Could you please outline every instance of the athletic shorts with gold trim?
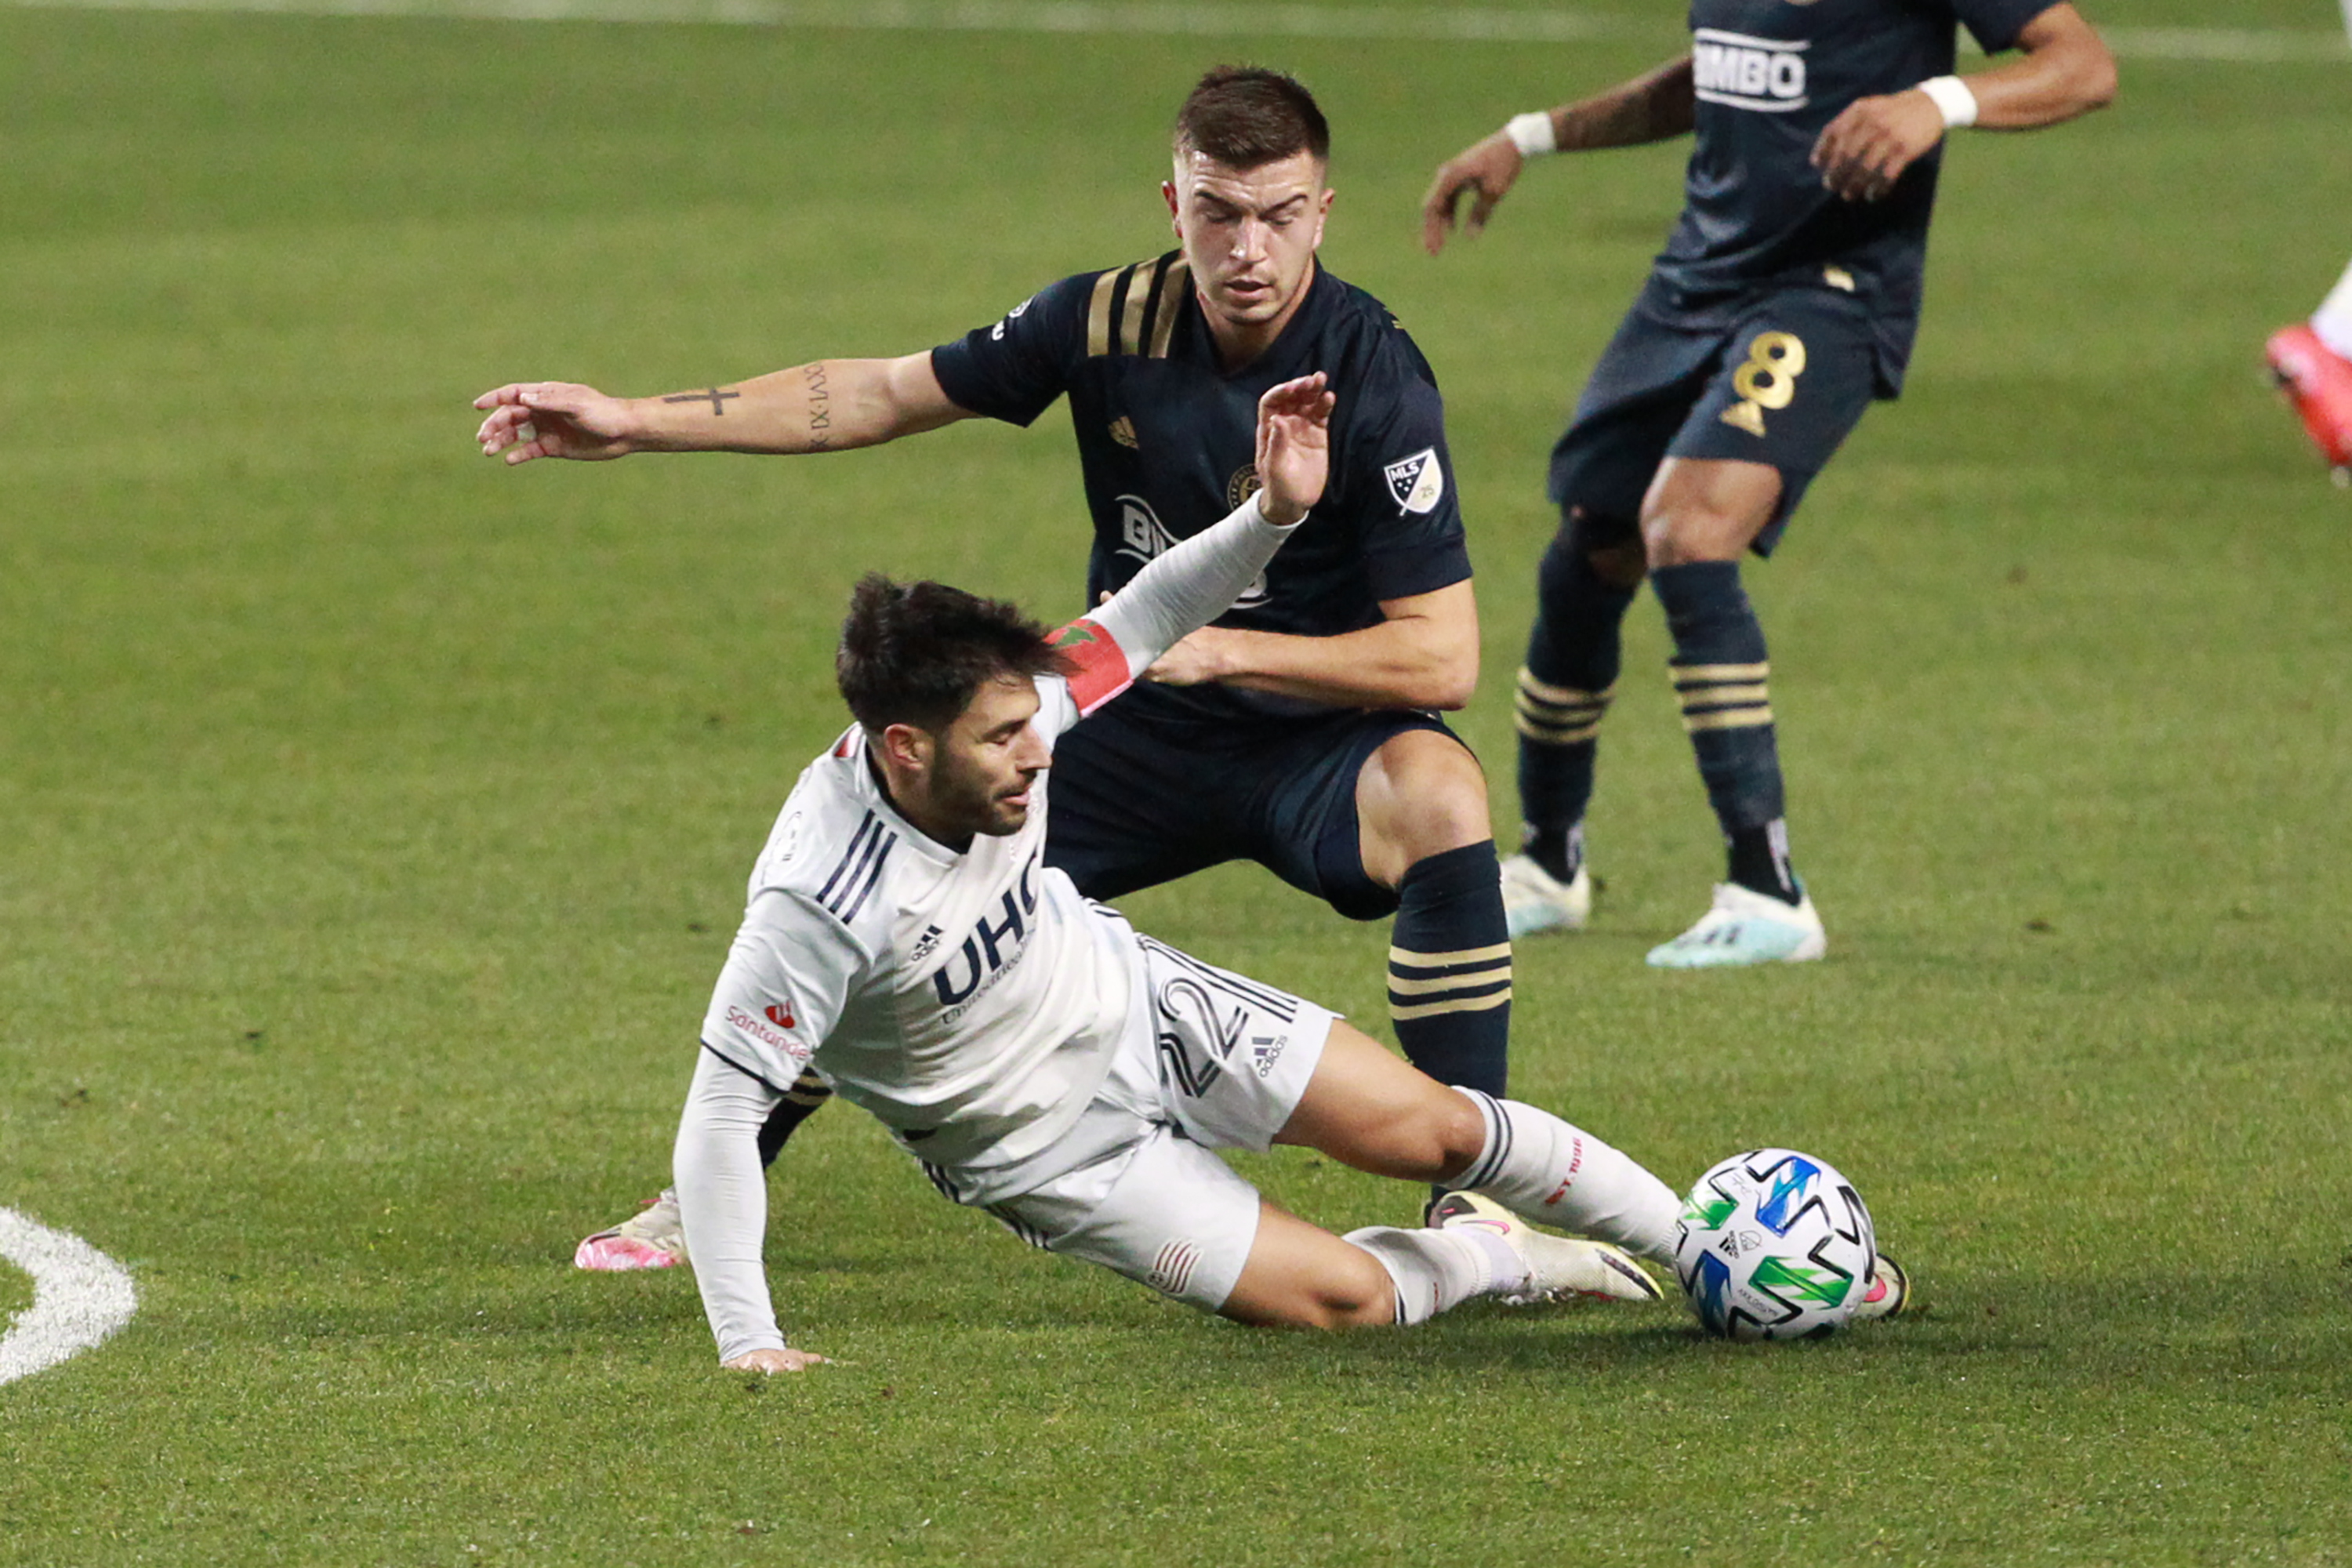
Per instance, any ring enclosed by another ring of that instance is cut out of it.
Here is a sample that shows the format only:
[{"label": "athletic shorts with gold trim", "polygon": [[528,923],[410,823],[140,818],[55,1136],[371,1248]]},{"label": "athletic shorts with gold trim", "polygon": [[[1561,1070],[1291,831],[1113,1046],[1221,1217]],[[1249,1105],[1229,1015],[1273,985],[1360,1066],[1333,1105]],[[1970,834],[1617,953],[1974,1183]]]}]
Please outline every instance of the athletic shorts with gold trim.
[{"label": "athletic shorts with gold trim", "polygon": [[1776,515],[1753,545],[1759,554],[1769,554],[1809,484],[1851,433],[1874,398],[1886,394],[1874,327],[1864,302],[1828,282],[1774,289],[1737,310],[1727,325],[1689,326],[1672,323],[1664,288],[1654,279],[1627,315],[1587,382],[1571,423],[1553,448],[1549,494],[1563,510],[1581,509],[1593,542],[1608,542],[1612,530],[1629,534],[1637,527],[1642,499],[1665,458],[1755,461],[1779,468],[1784,485]]}]

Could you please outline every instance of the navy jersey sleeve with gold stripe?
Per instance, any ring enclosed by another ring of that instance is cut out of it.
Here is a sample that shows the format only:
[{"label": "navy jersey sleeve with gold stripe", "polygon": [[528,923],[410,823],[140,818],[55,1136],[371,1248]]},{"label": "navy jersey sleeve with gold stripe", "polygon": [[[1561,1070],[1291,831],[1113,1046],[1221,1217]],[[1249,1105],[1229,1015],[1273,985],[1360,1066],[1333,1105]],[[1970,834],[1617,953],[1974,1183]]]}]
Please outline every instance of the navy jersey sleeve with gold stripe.
[{"label": "navy jersey sleeve with gold stripe", "polygon": [[1088,317],[1094,308],[1097,277],[1087,273],[1053,283],[996,321],[932,350],[932,367],[950,400],[972,413],[1027,427],[1068,388],[1085,356]]}]

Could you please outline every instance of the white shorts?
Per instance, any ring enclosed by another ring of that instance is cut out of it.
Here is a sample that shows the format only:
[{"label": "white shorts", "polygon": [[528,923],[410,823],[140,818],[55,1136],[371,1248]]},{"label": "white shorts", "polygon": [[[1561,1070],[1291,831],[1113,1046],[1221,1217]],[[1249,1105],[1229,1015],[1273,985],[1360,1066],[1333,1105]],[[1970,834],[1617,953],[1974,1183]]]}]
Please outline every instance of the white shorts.
[{"label": "white shorts", "polygon": [[1210,1151],[1228,1147],[1264,1152],[1297,1109],[1336,1017],[1315,1004],[1203,963],[1149,938],[1140,938],[1150,1002],[1123,1039],[1106,1080],[1071,1136],[1103,1152],[1026,1192],[986,1205],[987,1211],[1033,1245],[1102,1265],[1178,1300],[1214,1311],[1231,1294],[1254,1244],[1261,1203],[1255,1189]]}]

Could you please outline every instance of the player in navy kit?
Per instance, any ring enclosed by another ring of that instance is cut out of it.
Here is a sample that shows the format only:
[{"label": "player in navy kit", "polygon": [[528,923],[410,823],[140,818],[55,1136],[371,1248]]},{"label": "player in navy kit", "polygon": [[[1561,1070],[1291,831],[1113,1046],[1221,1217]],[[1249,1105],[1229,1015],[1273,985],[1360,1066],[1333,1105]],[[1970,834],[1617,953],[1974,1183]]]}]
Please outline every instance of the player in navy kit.
[{"label": "player in navy kit", "polygon": [[[1872,402],[1898,395],[1914,336],[1942,140],[1955,127],[2039,128],[2103,106],[2114,94],[2114,64],[2097,36],[2072,5],[2040,0],[1693,0],[1691,53],[1598,97],[1516,120],[1440,167],[1423,207],[1424,247],[1437,253],[1467,195],[1466,231],[1478,232],[1531,155],[1651,142],[1695,131],[1683,216],[1554,448],[1549,487],[1562,523],[1539,568],[1539,611],[1515,702],[1525,843],[1504,868],[1512,934],[1582,926],[1591,903],[1581,826],[1591,791],[1597,731],[1620,671],[1620,622],[1645,574],[1662,603],[1675,646],[1671,672],[1701,773],[1727,847],[1728,874],[1699,922],[1648,956],[1662,968],[1813,960],[1826,946],[1821,921],[1790,861],[1764,637],[1738,578],[1742,553],[1769,554],[1805,489]],[[1959,25],[1992,54],[2017,48],[2023,58],[1962,79],[1951,75]]]},{"label": "player in navy kit", "polygon": [[[1336,393],[1330,487],[1313,519],[1234,610],[1168,650],[1116,712],[1073,733],[1059,754],[1048,856],[1088,897],[1108,898],[1233,858],[1252,858],[1353,919],[1396,913],[1390,963],[1391,1016],[1408,1058],[1441,1082],[1503,1093],[1511,960],[1481,772],[1433,712],[1464,704],[1476,682],[1477,630],[1466,554],[1434,378],[1410,339],[1375,300],[1325,272],[1316,257],[1329,204],[1328,126],[1303,86],[1268,70],[1218,70],[1202,79],[1177,117],[1173,176],[1162,187],[1179,245],[1165,256],[1055,283],[995,323],[937,349],[896,359],[816,362],[731,385],[625,402],[576,384],[518,383],[484,395],[480,445],[511,463],[546,457],[604,458],[643,450],[824,451],[874,444],[980,415],[1026,425],[1060,395],[1069,398],[1094,532],[1089,592],[1115,591],[1156,553],[1221,520],[1251,489],[1255,401],[1273,384],[1320,371]],[[583,1245],[583,1267],[677,1262],[674,1226],[659,1215]],[[762,1149],[770,1156],[825,1090],[812,1078],[781,1106]]]}]

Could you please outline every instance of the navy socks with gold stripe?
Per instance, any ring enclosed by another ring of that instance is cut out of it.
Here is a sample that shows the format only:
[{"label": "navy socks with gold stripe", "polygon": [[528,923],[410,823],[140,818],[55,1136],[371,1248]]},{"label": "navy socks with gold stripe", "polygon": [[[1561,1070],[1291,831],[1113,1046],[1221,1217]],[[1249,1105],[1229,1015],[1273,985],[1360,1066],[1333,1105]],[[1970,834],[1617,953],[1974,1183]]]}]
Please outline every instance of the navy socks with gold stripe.
[{"label": "navy socks with gold stripe", "polygon": [[1564,526],[1546,552],[1538,572],[1538,611],[1515,697],[1518,787],[1526,834],[1523,848],[1550,875],[1564,882],[1573,879],[1582,858],[1581,824],[1592,793],[1599,724],[1612,699],[1622,660],[1620,625],[1636,589],[1616,587],[1598,576],[1572,526]]},{"label": "navy socks with gold stripe", "polygon": [[1769,664],[1763,635],[1733,562],[1702,562],[1657,569],[1650,575],[1675,647],[1670,668],[1697,763],[1728,847],[1728,881],[1795,905],[1803,897],[1788,860],[1783,786],[1769,693]]},{"label": "navy socks with gold stripe", "polygon": [[1400,904],[1393,926],[1389,967],[1390,1013],[1400,1046],[1414,1066],[1442,1082],[1501,1095],[1505,1087],[1512,977],[1511,952],[1499,891],[1498,867],[1491,840],[1429,856],[1409,868],[1399,888]]}]

